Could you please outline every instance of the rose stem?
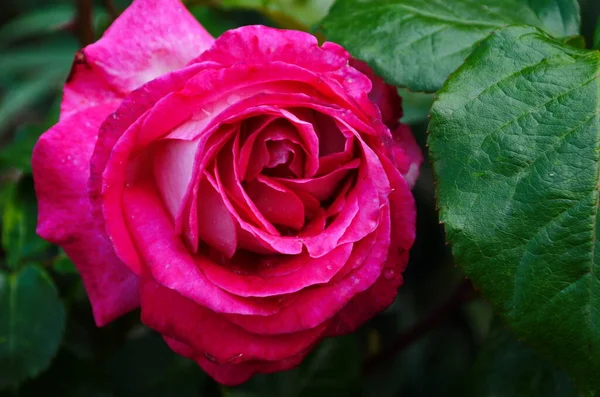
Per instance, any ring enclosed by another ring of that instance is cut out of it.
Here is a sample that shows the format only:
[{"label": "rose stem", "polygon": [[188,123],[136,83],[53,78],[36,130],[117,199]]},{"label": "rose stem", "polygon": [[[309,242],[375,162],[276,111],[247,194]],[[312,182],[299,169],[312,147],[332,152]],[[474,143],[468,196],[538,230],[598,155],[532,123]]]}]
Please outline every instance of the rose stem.
[{"label": "rose stem", "polygon": [[76,29],[79,40],[82,47],[84,47],[94,41],[94,34],[92,20],[92,0],[76,0],[76,6],[77,10],[76,19]]}]

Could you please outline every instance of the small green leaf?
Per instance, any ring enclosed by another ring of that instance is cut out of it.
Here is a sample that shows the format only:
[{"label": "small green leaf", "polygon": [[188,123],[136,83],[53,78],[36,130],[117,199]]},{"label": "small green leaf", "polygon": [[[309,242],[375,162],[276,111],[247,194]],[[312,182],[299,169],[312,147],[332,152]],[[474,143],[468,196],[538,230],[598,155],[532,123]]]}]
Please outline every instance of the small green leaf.
[{"label": "small green leaf", "polygon": [[42,269],[32,266],[27,266],[16,274],[0,273],[0,389],[16,385],[27,378],[34,377],[47,368],[58,349],[64,329],[65,319],[65,312],[52,281]]},{"label": "small green leaf", "polygon": [[77,270],[74,265],[72,261],[68,258],[65,252],[61,249],[59,254],[56,258],[54,262],[52,267],[55,272],[62,274],[77,274]]},{"label": "small green leaf", "polygon": [[51,40],[42,42],[35,45],[22,46],[0,51],[0,75],[6,75],[10,76],[27,72],[27,73],[58,69],[62,70],[64,76],[56,84],[60,86],[64,81],[70,69],[74,55],[78,48],[77,40]]},{"label": "small green leaf", "polygon": [[44,127],[30,124],[22,126],[18,129],[13,140],[11,142],[0,149],[0,170],[9,169],[16,169],[25,174],[31,174],[31,157],[32,149],[42,133],[44,132]]},{"label": "small green leaf", "polygon": [[228,18],[225,11],[219,10],[212,7],[196,5],[189,7],[189,10],[192,14],[209,33],[215,37],[219,37],[224,32],[231,29],[237,28],[238,26],[235,22]]},{"label": "small green leaf", "polygon": [[225,395],[229,397],[300,397],[309,396],[313,397],[338,396],[350,397],[360,394],[360,374],[362,362],[355,335],[347,335],[347,336],[332,338],[324,340],[315,351],[310,354],[299,367],[294,370],[266,375],[257,375],[248,382],[240,387],[228,389]]},{"label": "small green leaf", "polygon": [[1,244],[6,256],[5,261],[9,268],[15,269],[27,259],[31,259],[44,252],[50,244],[36,235],[37,211],[36,201],[31,192],[23,192],[19,184],[15,183],[4,184],[0,188],[0,214],[2,223],[1,228]]},{"label": "small green leaf", "polygon": [[0,47],[5,46],[19,40],[31,37],[44,35],[68,27],[69,23],[73,21],[75,15],[75,11],[73,5],[69,5],[59,4],[61,5],[45,6],[13,19],[0,28]]},{"label": "small green leaf", "polygon": [[18,85],[11,87],[0,102],[0,133],[9,125],[14,124],[19,116],[22,116],[25,112],[30,111],[34,106],[47,99],[52,94],[58,93],[62,81],[65,74],[63,68],[53,68],[40,72],[36,79],[28,80]]},{"label": "small green leaf", "polygon": [[481,44],[468,60],[447,82],[432,108],[429,139],[430,155],[434,165],[440,214],[456,261],[507,321],[518,337],[538,348],[564,368],[582,389],[600,391],[600,279],[600,248],[596,247],[599,233],[600,105],[600,52],[583,50],[568,46],[531,27],[510,27],[495,34]]},{"label": "small green leaf", "polygon": [[414,91],[437,91],[446,79],[464,60],[472,50],[475,44],[485,38],[494,30],[513,24],[525,24],[539,27],[558,37],[567,37],[579,34],[580,17],[577,0],[452,0],[392,0],[388,1],[374,0],[338,0],[321,24],[327,38],[344,46],[354,56],[369,63],[373,69],[387,81],[398,86],[405,86]]},{"label": "small green leaf", "polygon": [[308,30],[322,19],[326,14],[334,0],[234,0],[221,0],[218,5],[226,9],[233,9],[237,8],[252,9],[260,12],[267,16],[282,27],[303,30]]},{"label": "small green leaf", "polygon": [[523,343],[518,341],[511,332],[506,329],[500,324],[495,324],[489,336],[482,347],[476,362],[471,373],[468,377],[473,397],[485,397],[489,396],[502,397],[526,396],[535,397],[576,397],[578,394],[570,382],[566,374]]}]

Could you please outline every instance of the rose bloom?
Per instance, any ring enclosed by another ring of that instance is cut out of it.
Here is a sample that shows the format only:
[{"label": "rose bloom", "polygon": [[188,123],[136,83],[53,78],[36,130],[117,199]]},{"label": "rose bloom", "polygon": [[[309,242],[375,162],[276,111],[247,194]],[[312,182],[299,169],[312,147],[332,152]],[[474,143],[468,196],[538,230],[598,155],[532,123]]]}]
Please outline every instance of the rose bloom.
[{"label": "rose bloom", "polygon": [[137,0],[117,19],[100,40],[78,52],[65,86],[59,122],[42,136],[34,149],[32,163],[39,208],[38,234],[65,249],[82,276],[99,327],[140,306],[142,321],[162,335],[172,350],[195,361],[217,381],[229,385],[241,384],[254,374],[285,370],[296,366],[322,338],[350,332],[392,303],[400,286],[415,232],[415,204],[410,190],[417,176],[422,157],[408,127],[399,124],[400,99],[394,89],[375,76],[365,64],[353,60],[341,46],[328,42],[319,46],[316,38],[306,33],[251,25],[226,32],[215,41],[177,0]]}]

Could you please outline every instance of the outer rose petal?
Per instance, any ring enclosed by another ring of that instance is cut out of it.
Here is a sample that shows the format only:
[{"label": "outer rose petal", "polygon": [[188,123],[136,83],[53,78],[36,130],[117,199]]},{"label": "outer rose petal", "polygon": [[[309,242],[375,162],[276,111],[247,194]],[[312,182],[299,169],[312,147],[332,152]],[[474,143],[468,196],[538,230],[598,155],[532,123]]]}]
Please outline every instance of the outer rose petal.
[{"label": "outer rose petal", "polygon": [[87,194],[87,180],[89,176],[89,162],[93,149],[98,129],[102,121],[115,108],[111,105],[103,105],[91,108],[63,119],[41,137],[34,149],[32,163],[36,194],[38,199],[39,211],[37,232],[44,238],[63,247],[81,274],[85,286],[90,298],[96,322],[99,326],[105,325],[117,317],[139,306],[138,280],[116,256],[111,244],[97,227],[91,215],[89,200]]},{"label": "outer rose petal", "polygon": [[394,141],[394,154],[396,161],[397,167],[407,182],[411,189],[415,184],[419,175],[419,169],[423,160],[423,156],[421,150],[414,137],[408,125],[403,124],[399,124],[397,128],[392,133]]},{"label": "outer rose petal", "polygon": [[213,37],[196,21],[179,0],[135,0],[107,30],[101,39],[85,48],[77,54],[70,77],[65,87],[65,94],[61,110],[65,114],[69,114],[82,108],[99,104],[110,98],[122,98],[132,91],[147,82],[166,73],[183,67],[214,43]]},{"label": "outer rose petal", "polygon": [[372,88],[369,97],[380,109],[383,122],[392,130],[397,124],[402,116],[401,97],[399,96],[395,87],[386,83],[383,79],[376,75],[366,63],[360,60],[352,59],[350,63],[352,66],[367,76],[372,81]]},{"label": "outer rose petal", "polygon": [[378,313],[388,307],[396,297],[398,288],[402,285],[403,280],[402,273],[405,269],[409,258],[409,251],[414,241],[415,235],[416,214],[414,199],[405,181],[399,174],[392,163],[388,159],[383,159],[382,164],[394,189],[390,196],[391,223],[396,226],[391,229],[391,243],[386,262],[382,274],[370,288],[354,297],[337,315],[330,328],[327,332],[328,335],[339,335],[351,332]]},{"label": "outer rose petal", "polygon": [[177,353],[188,358],[195,360],[201,368],[209,374],[214,379],[221,384],[229,386],[236,386],[245,382],[257,373],[269,373],[288,370],[298,366],[310,350],[310,348],[294,356],[278,361],[252,361],[236,364],[220,364],[210,361],[203,353],[194,351],[193,349],[183,343],[168,337],[164,337],[169,347]]},{"label": "outer rose petal", "polygon": [[206,353],[220,363],[238,363],[257,360],[277,361],[300,353],[310,347],[324,332],[326,326],[322,325],[300,332],[272,335],[256,334],[247,331],[243,328],[231,322],[224,316],[195,303],[172,290],[149,280],[144,280],[141,285],[142,315],[142,321],[162,334],[182,341],[195,350]]}]

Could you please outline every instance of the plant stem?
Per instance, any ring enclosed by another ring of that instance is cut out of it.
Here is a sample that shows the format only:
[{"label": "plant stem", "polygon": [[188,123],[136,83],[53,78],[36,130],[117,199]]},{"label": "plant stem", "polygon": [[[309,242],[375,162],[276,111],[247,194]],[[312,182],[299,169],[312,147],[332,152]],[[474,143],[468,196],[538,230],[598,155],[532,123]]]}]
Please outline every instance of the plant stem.
[{"label": "plant stem", "polygon": [[114,21],[119,16],[119,12],[112,0],[103,0],[103,2],[104,6],[112,21]]},{"label": "plant stem", "polygon": [[76,31],[81,45],[83,48],[94,41],[94,34],[92,20],[92,0],[76,0],[76,8],[77,12],[76,17]]},{"label": "plant stem", "polygon": [[460,283],[452,294],[445,302],[435,309],[426,317],[420,322],[416,324],[403,333],[399,335],[393,345],[386,349],[381,350],[378,354],[366,361],[364,365],[364,371],[367,373],[371,372],[384,362],[396,356],[399,352],[419,339],[433,329],[439,326],[458,310],[467,302],[474,298],[475,293],[469,280],[465,280]]}]

